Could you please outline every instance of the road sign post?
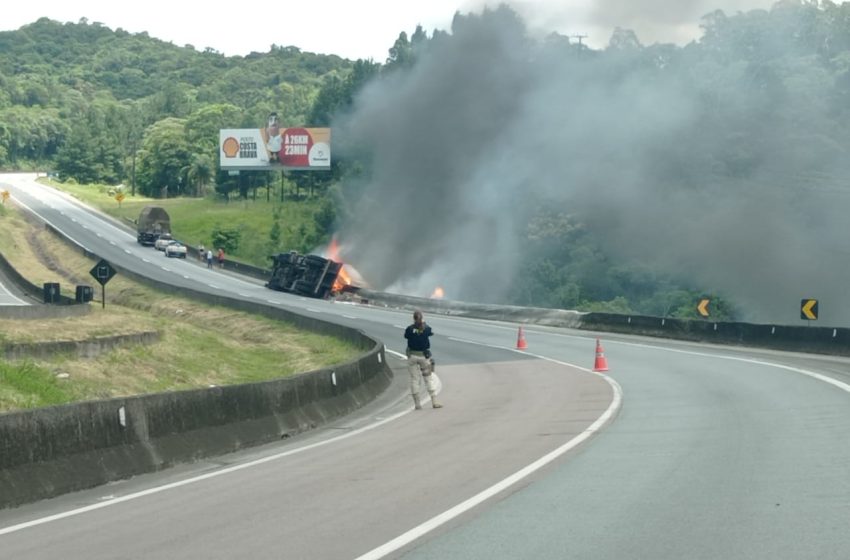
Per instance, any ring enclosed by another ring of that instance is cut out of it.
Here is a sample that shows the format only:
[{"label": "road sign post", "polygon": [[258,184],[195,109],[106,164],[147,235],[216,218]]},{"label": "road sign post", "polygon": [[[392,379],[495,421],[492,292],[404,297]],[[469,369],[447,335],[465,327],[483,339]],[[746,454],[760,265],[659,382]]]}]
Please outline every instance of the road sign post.
[{"label": "road sign post", "polygon": [[102,287],[102,308],[105,309],[105,285],[115,276],[116,271],[106,260],[102,259],[90,270],[90,274]]},{"label": "road sign post", "polygon": [[710,299],[704,298],[699,303],[697,306],[697,310],[700,316],[704,318],[708,318],[710,314],[708,308],[710,303]]},{"label": "road sign post", "polygon": [[801,311],[800,318],[809,321],[813,321],[818,319],[818,299],[802,299],[801,302]]}]

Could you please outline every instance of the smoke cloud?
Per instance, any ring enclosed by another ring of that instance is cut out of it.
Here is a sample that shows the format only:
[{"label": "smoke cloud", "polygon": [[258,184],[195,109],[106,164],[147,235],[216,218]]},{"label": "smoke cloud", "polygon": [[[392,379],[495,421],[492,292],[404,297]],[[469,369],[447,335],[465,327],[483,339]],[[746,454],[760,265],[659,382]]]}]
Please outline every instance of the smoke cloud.
[{"label": "smoke cloud", "polygon": [[[682,72],[646,71],[627,53],[589,53],[531,40],[525,22],[509,8],[502,7],[475,15],[456,16],[449,35],[435,38],[410,69],[395,72],[370,84],[357,99],[353,112],[333,124],[344,145],[372,154],[372,175],[344,188],[360,193],[358,206],[341,233],[344,255],[375,288],[426,296],[439,284],[451,299],[500,303],[522,269],[523,241],[529,218],[544,207],[578,217],[612,261],[642,264],[697,288],[718,291],[741,307],[747,321],[798,322],[801,298],[820,298],[822,324],[837,324],[850,319],[850,311],[841,310],[849,268],[844,224],[850,208],[850,192],[823,187],[809,175],[794,177],[795,170],[818,168],[824,177],[842,176],[846,154],[815,131],[801,131],[798,123],[770,123],[766,107],[781,108],[784,101],[773,102],[764,84],[717,86],[718,67],[681,64]],[[633,18],[665,17],[673,24],[709,11],[709,2],[646,2],[639,11],[626,0],[600,0],[597,15],[620,14],[626,27]],[[753,137],[766,144],[748,160],[748,145],[718,123],[717,111],[755,130]],[[737,153],[751,171],[734,180],[714,181],[721,154]],[[798,139],[794,146],[810,146],[810,153],[789,152],[786,133]],[[826,109],[812,103],[806,110],[819,119]]]}]

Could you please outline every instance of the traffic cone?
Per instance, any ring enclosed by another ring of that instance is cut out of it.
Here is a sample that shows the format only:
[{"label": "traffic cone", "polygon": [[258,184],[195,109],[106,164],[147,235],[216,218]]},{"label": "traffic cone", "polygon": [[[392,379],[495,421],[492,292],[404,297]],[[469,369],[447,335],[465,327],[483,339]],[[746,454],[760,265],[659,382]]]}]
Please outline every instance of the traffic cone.
[{"label": "traffic cone", "polygon": [[609,370],[608,366],[600,340],[597,338],[596,344],[595,361],[593,372],[604,372]]},{"label": "traffic cone", "polygon": [[524,333],[523,328],[520,326],[518,330],[518,335],[516,348],[519,350],[523,350],[527,349],[527,344]]}]

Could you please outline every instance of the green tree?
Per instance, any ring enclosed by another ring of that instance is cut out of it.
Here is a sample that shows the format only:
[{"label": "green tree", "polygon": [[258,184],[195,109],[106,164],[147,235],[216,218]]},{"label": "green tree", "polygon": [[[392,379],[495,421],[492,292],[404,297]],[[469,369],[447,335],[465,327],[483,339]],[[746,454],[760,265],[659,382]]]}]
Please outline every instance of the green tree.
[{"label": "green tree", "polygon": [[137,177],[141,192],[147,196],[159,197],[164,196],[176,196],[184,194],[189,182],[186,176],[194,154],[186,138],[185,120],[169,117],[158,122],[146,129],[139,158]]},{"label": "green tree", "polygon": [[192,159],[192,162],[186,170],[186,176],[190,186],[193,187],[193,192],[194,196],[204,196],[208,184],[215,175],[213,164],[210,158],[205,155],[195,154]]}]

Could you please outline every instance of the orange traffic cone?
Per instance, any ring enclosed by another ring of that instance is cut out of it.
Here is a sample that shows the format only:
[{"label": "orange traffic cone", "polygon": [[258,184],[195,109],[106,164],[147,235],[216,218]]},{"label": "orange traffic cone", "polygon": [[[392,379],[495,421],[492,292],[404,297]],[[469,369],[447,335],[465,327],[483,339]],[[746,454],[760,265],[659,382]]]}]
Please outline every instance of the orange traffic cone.
[{"label": "orange traffic cone", "polygon": [[595,361],[593,372],[604,372],[609,370],[608,366],[600,340],[597,338],[596,344]]},{"label": "orange traffic cone", "polygon": [[520,325],[518,332],[517,344],[516,349],[523,350],[527,349],[527,344],[524,333],[523,329]]}]

